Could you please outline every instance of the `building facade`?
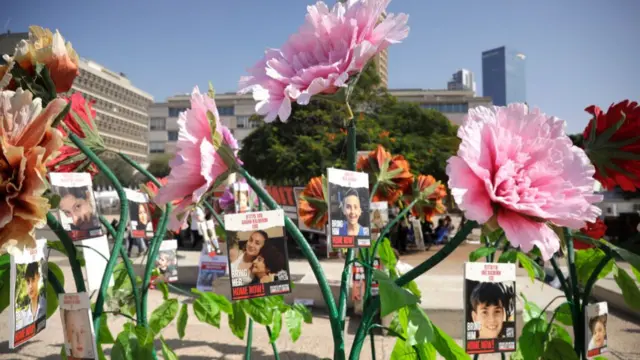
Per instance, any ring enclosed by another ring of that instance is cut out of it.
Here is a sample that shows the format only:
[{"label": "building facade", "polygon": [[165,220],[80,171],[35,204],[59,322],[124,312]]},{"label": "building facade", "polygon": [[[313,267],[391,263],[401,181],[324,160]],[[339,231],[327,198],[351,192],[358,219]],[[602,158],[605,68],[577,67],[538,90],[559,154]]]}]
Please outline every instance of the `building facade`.
[{"label": "building facade", "polygon": [[388,48],[387,48],[375,56],[373,60],[377,71],[380,77],[380,86],[388,89]]},{"label": "building facade", "polygon": [[526,79],[525,66],[526,56],[522,53],[514,49],[503,46],[483,52],[482,57],[483,96],[491,97],[495,105],[504,106],[510,103],[519,102],[526,102]]},{"label": "building facade", "polygon": [[144,165],[148,164],[148,131],[149,121],[148,108],[153,102],[153,96],[133,86],[130,80],[122,73],[116,73],[91,60],[81,58],[79,62],[80,75],[74,81],[71,92],[81,92],[86,99],[95,101],[94,106],[96,113],[96,124],[107,149],[123,153],[129,156],[134,160]]},{"label": "building facade", "polygon": [[474,80],[474,74],[469,70],[465,69],[461,69],[452,75],[452,79],[448,82],[447,87],[448,90],[470,90],[474,92],[474,96],[476,91],[476,83]]},{"label": "building facade", "polygon": [[[179,114],[190,107],[190,94],[171,96],[165,102],[152,104],[149,108],[149,153],[154,154],[174,154],[179,128],[177,123]],[[259,122],[248,121],[255,112],[255,103],[251,94],[241,95],[234,93],[222,93],[214,96],[222,124],[229,128],[241,145],[245,137],[255,128],[259,126]]]},{"label": "building facade", "polygon": [[422,108],[436,110],[441,112],[453,123],[457,125],[461,125],[469,109],[479,106],[488,106],[492,105],[492,100],[488,97],[477,97],[472,90],[454,90],[408,89],[393,89],[388,91],[400,101],[415,103],[419,104]]},{"label": "building facade", "polygon": [[28,32],[16,33],[9,32],[0,34],[0,65],[4,65],[6,63],[3,58],[3,55],[7,55],[12,56],[18,43],[22,40],[27,40],[29,35]]}]

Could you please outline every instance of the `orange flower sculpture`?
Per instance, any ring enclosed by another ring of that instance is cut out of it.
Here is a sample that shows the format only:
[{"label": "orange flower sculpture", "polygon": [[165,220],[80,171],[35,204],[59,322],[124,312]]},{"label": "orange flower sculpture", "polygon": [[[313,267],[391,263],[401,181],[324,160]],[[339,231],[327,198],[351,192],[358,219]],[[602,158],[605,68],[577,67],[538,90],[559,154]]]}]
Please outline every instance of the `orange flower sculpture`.
[{"label": "orange flower sculpture", "polygon": [[327,187],[326,178],[323,176],[312,178],[302,192],[300,197],[298,215],[305,225],[310,228],[320,229],[324,229],[328,221],[328,208]]},{"label": "orange flower sculpture", "polygon": [[374,175],[373,183],[379,183],[372,201],[386,201],[390,203],[394,203],[405,193],[410,191],[413,180],[413,176],[410,172],[410,167],[408,161],[401,155],[393,156],[385,150],[383,146],[379,145],[376,149],[368,154],[368,156],[359,158],[357,165],[357,169],[368,173]]},{"label": "orange flower sculpture", "polygon": [[42,64],[47,68],[57,93],[62,93],[70,90],[74,80],[79,74],[79,70],[78,66],[79,58],[69,41],[65,43],[64,39],[57,30],[54,35],[49,29],[44,29],[38,26],[29,26],[29,40],[21,40],[16,47],[13,57],[4,57],[8,65],[0,66],[0,88],[8,87],[13,88],[17,85],[11,81],[12,73],[12,69],[17,65],[29,75],[33,75],[37,64]]},{"label": "orange flower sculpture", "polygon": [[63,99],[54,99],[43,111],[41,99],[33,97],[31,93],[19,89],[15,91],[0,91],[0,247],[10,251],[14,248],[19,251],[27,247],[32,248],[36,246],[35,237],[35,228],[45,223],[46,215],[50,207],[48,200],[43,195],[47,188],[46,176],[47,172],[45,164],[58,150],[62,144],[62,137],[58,130],[51,128],[52,121],[62,112],[66,104]]},{"label": "orange flower sculpture", "polygon": [[414,182],[412,198],[419,199],[411,211],[416,218],[423,218],[431,222],[431,218],[436,214],[441,214],[445,213],[446,209],[443,203],[443,200],[447,195],[445,186],[436,181],[434,177],[430,175],[419,175]]}]

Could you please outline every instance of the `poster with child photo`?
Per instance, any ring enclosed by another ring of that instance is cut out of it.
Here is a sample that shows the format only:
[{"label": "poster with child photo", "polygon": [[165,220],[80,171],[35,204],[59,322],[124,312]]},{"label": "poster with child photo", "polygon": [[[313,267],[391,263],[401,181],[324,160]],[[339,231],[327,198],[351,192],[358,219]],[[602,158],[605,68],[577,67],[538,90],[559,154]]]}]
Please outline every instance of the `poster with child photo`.
[{"label": "poster with child photo", "polygon": [[[365,269],[360,263],[356,262],[352,267],[352,301],[362,301],[365,289]],[[372,280],[371,285],[371,296],[378,296],[379,290],[379,284],[377,280]],[[374,260],[374,268],[377,270],[382,270],[381,261],[377,256]]]},{"label": "poster with child photo", "polygon": [[60,313],[62,322],[64,337],[64,348],[68,360],[98,360],[95,337],[91,313],[91,303],[88,295],[85,291],[81,293],[73,293],[59,294]]},{"label": "poster with child photo", "polygon": [[90,173],[51,173],[49,174],[52,187],[52,191],[60,197],[58,209],[56,213],[60,223],[63,228],[69,235],[73,241],[99,237],[104,234],[100,221],[95,199],[92,189],[92,181]]},{"label": "poster with child photo", "polygon": [[464,300],[466,320],[464,341],[465,349],[468,354],[482,354],[512,352],[516,350],[515,320],[516,310],[516,264],[502,263],[475,263],[465,263]]},{"label": "poster with child photo", "polygon": [[245,182],[235,182],[233,185],[234,200],[235,206],[235,213],[242,213],[251,212],[252,210],[250,202],[249,185]]},{"label": "poster with child photo", "polygon": [[388,204],[385,200],[384,202],[372,202],[370,205],[371,232],[371,237],[374,242],[378,237],[382,231],[389,221],[389,211]]},{"label": "poster with child photo", "polygon": [[227,234],[227,240],[232,300],[246,299],[287,293],[291,291],[288,259],[286,242],[284,238],[284,210],[279,210],[255,212],[240,214],[228,214],[223,217]]},{"label": "poster with child photo", "polygon": [[148,199],[147,195],[141,192],[128,189],[125,189],[127,198],[129,203],[129,209],[130,231],[131,238],[142,239],[149,239],[153,237],[154,233],[152,218],[148,205]]},{"label": "poster with child photo", "polygon": [[9,348],[13,349],[21,345],[42,331],[46,326],[46,319],[47,301],[46,297],[47,275],[46,240],[37,240],[36,248],[24,250],[20,255],[10,255],[10,274],[9,323],[10,329]]},{"label": "poster with child photo", "polygon": [[197,289],[201,291],[213,291],[214,287],[214,283],[217,279],[229,274],[228,273],[228,257],[224,255],[210,254],[201,254],[199,262],[197,282]]},{"label": "poster with child photo", "polygon": [[587,325],[585,328],[585,339],[588,339],[587,348],[585,352],[587,354],[587,358],[592,358],[607,352],[607,329],[608,307],[607,302],[599,302],[601,303],[588,304],[585,309],[585,324]]},{"label": "poster with child photo", "polygon": [[370,247],[371,243],[369,213],[369,178],[367,173],[348,171],[339,169],[329,168],[327,177],[329,200],[329,221],[331,233],[331,244],[333,248]]},{"label": "poster with child photo", "polygon": [[164,240],[160,245],[159,252],[155,262],[155,269],[159,274],[152,276],[151,282],[152,286],[156,281],[160,281],[168,283],[174,282],[178,280],[178,264],[177,253],[178,245],[177,240],[173,239],[174,240]]}]

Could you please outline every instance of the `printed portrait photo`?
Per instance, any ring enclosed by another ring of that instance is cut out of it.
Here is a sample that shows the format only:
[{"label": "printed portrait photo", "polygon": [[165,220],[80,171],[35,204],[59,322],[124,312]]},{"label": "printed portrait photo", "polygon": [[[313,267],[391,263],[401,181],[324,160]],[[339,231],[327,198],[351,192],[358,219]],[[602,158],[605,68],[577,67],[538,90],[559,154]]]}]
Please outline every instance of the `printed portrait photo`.
[{"label": "printed portrait photo", "polygon": [[[160,249],[155,264],[156,268],[160,274],[158,278],[165,282],[173,282],[178,280],[178,270],[177,247],[177,242],[176,244],[176,248]],[[175,240],[167,240],[170,241],[175,242]]]},{"label": "printed portrait photo", "polygon": [[369,212],[370,208],[369,201],[368,175],[364,173],[353,172],[329,168],[328,173],[329,209],[332,246],[336,248],[363,247],[368,247],[371,243],[371,238]]},{"label": "printed portrait photo", "polygon": [[25,328],[46,317],[46,301],[45,280],[43,275],[41,261],[36,261],[26,264],[16,264],[16,272],[15,307],[15,332]]},{"label": "printed portrait photo", "polygon": [[588,340],[586,352],[588,359],[599,355],[607,351],[607,329],[608,307],[607,302],[602,302],[600,303],[590,304],[585,308],[586,326],[586,339]]},{"label": "printed portrait photo", "polygon": [[71,360],[95,359],[93,339],[93,334],[89,317],[89,313],[88,309],[78,309],[72,310],[60,309],[63,324],[67,356]]},{"label": "printed portrait photo", "polygon": [[73,240],[79,240],[102,235],[103,231],[100,223],[93,192],[89,186],[71,187],[53,186],[53,191],[60,196],[59,209],[60,222],[64,229],[68,231]]},{"label": "printed portrait photo", "polygon": [[233,186],[235,205],[235,213],[244,213],[252,211],[251,206],[249,190],[249,186],[247,183],[235,182]]},{"label": "printed portrait photo", "polygon": [[154,232],[151,214],[147,203],[143,202],[129,201],[129,209],[131,229],[131,236],[135,238],[149,238],[153,237]]},{"label": "printed portrait photo", "polygon": [[375,241],[380,233],[388,223],[389,219],[388,206],[388,202],[374,202],[370,204],[371,233],[373,241],[374,239]]}]

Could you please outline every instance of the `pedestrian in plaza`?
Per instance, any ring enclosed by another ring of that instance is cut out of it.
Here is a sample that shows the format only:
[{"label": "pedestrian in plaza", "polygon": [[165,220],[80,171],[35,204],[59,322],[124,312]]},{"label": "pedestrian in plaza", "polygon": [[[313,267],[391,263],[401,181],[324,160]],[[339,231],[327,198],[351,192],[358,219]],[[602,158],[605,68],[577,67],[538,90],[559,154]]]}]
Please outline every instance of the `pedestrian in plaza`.
[{"label": "pedestrian in plaza", "polygon": [[[192,244],[191,248],[194,249],[196,248],[197,244],[203,242],[203,237],[201,233],[201,229],[200,224],[201,222],[205,222],[205,217],[204,212],[202,208],[198,206],[191,214],[191,236]],[[205,226],[206,229],[206,223]]]}]

